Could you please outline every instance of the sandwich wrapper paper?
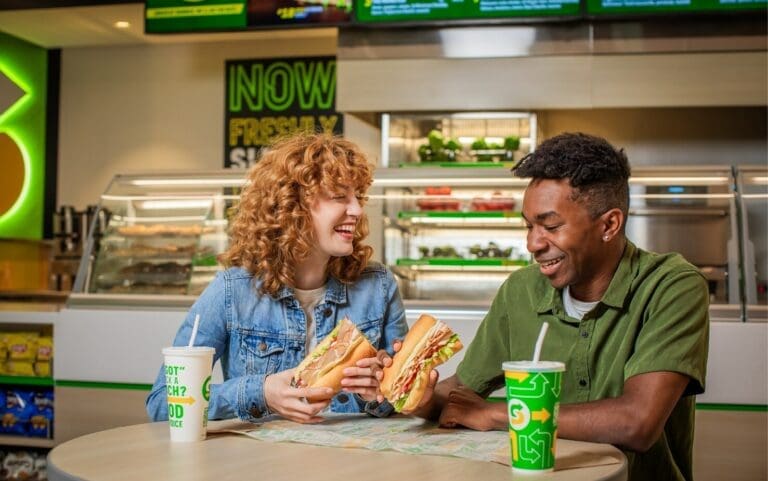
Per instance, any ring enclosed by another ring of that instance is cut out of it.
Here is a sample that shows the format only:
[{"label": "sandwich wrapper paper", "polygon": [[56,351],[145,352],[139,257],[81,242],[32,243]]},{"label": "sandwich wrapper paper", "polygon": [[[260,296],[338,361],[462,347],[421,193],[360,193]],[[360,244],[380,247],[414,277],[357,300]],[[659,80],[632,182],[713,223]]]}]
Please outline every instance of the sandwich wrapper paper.
[{"label": "sandwich wrapper paper", "polygon": [[[379,451],[394,451],[408,454],[450,456],[509,465],[510,461],[508,432],[504,431],[479,432],[466,429],[442,429],[435,423],[419,418],[403,416],[394,416],[387,418],[373,418],[363,414],[342,414],[326,413],[324,422],[317,424],[300,424],[275,417],[258,423],[250,423],[237,420],[213,421],[209,423],[208,434],[233,433],[242,434],[261,441],[274,442],[290,442],[333,447],[368,449]],[[592,443],[570,441],[557,443],[555,470],[563,470],[584,467],[617,464],[623,462],[610,447]]]}]

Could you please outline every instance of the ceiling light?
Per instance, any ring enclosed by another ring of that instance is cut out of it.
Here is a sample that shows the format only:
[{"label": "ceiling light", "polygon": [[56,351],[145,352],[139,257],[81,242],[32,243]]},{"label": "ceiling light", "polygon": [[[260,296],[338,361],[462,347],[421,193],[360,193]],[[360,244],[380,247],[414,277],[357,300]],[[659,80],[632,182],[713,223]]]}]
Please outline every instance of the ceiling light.
[{"label": "ceiling light", "polygon": [[130,22],[120,20],[122,21],[117,21],[114,23],[114,27],[120,29],[126,29],[130,27],[131,26]]}]

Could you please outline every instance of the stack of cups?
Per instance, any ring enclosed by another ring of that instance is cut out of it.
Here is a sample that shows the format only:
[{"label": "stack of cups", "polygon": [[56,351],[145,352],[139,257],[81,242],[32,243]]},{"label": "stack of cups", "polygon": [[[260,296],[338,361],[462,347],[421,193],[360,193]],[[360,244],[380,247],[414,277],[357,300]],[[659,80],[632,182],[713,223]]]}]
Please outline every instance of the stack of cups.
[{"label": "stack of cups", "polygon": [[554,470],[555,451],[562,372],[566,370],[562,362],[542,361],[514,361],[501,364],[505,374],[506,393],[511,455],[511,465],[514,472],[527,473],[539,473]]},{"label": "stack of cups", "polygon": [[203,441],[206,435],[212,366],[215,349],[211,347],[196,347],[184,346],[164,348],[166,384],[171,441],[182,442]]}]

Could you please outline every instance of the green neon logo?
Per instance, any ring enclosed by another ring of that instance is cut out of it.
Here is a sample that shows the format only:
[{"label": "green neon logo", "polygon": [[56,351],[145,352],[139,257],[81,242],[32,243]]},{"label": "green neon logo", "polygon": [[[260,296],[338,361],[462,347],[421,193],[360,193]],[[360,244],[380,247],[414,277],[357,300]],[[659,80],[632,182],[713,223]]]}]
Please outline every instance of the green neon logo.
[{"label": "green neon logo", "polygon": [[[29,189],[29,161],[22,143],[9,132],[0,131],[0,156],[3,160],[5,177],[0,192],[0,219],[13,214],[20,206]],[[19,111],[28,96],[27,90],[6,71],[0,63],[0,124],[12,116],[15,112]]]}]

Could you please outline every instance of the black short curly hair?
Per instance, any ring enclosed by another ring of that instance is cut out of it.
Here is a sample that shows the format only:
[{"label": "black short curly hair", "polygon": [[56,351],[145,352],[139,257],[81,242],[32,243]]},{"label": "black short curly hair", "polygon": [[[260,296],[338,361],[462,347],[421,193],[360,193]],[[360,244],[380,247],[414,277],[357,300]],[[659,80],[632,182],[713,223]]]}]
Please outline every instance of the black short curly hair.
[{"label": "black short curly hair", "polygon": [[626,217],[628,213],[629,195],[628,180],[631,172],[627,157],[622,149],[616,149],[609,142],[602,138],[582,133],[564,133],[546,140],[532,152],[519,161],[511,170],[516,177],[529,177],[533,180],[548,179],[568,179],[574,190],[573,200],[583,202],[594,219],[612,208],[620,208]]}]

